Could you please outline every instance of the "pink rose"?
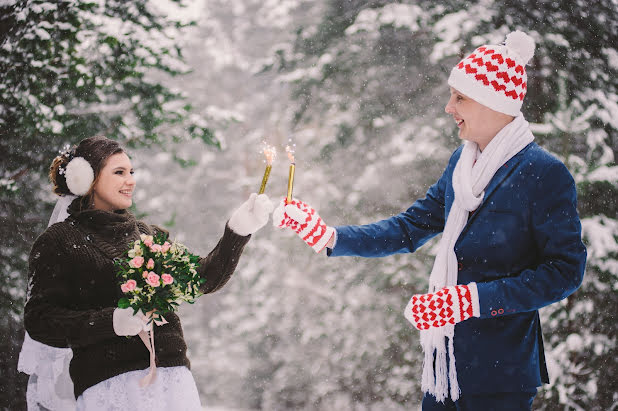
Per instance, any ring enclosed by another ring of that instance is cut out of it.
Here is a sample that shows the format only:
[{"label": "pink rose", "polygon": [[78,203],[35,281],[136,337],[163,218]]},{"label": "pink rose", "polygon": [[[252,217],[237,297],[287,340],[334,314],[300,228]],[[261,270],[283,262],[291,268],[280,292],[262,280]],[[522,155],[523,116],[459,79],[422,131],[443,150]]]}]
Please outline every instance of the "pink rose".
[{"label": "pink rose", "polygon": [[146,246],[149,247],[153,244],[153,240],[151,236],[147,236],[143,241]]},{"label": "pink rose", "polygon": [[161,249],[162,252],[165,253],[170,249],[171,245],[170,243],[166,241],[162,246]]},{"label": "pink rose", "polygon": [[162,280],[164,285],[167,285],[173,283],[174,279],[173,278],[170,274],[164,273],[161,277]]},{"label": "pink rose", "polygon": [[137,285],[136,281],[132,279],[130,279],[125,283],[128,290],[131,291],[135,290]]},{"label": "pink rose", "polygon": [[144,279],[145,278],[148,276],[148,271],[144,271],[142,275]]},{"label": "pink rose", "polygon": [[155,273],[151,271],[152,272],[149,272],[146,278],[146,282],[151,286],[153,287],[157,287],[160,286],[160,276]]},{"label": "pink rose", "polygon": [[155,252],[160,252],[162,250],[162,246],[158,244],[151,244],[153,245],[149,246],[151,251],[157,253]]},{"label": "pink rose", "polygon": [[146,266],[147,269],[153,269],[155,264],[153,259],[151,258],[150,258],[147,263]]},{"label": "pink rose", "polygon": [[129,265],[134,268],[138,268],[141,267],[144,261],[144,258],[140,256],[137,256],[130,260]]},{"label": "pink rose", "polygon": [[135,290],[137,284],[135,280],[131,279],[121,285],[121,289],[123,293],[129,292]]}]

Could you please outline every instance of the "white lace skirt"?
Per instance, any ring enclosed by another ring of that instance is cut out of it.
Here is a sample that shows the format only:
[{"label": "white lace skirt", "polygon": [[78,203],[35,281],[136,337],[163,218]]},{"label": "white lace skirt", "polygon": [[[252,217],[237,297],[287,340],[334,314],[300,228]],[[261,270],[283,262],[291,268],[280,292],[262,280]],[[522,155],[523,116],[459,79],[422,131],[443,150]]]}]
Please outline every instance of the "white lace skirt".
[{"label": "white lace skirt", "polygon": [[151,411],[188,410],[202,410],[195,381],[190,370],[185,366],[157,368],[157,377],[154,383],[146,387],[139,387],[139,381],[148,373],[148,369],[128,372],[103,381],[85,390],[77,400],[77,411],[112,410],[144,410]]}]

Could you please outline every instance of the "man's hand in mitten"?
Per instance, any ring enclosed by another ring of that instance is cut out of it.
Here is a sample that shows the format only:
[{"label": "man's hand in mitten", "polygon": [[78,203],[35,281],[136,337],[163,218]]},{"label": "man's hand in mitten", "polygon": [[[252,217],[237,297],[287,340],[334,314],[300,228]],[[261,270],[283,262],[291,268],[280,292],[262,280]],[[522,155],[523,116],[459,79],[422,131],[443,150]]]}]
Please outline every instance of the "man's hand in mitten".
[{"label": "man's hand in mitten", "polygon": [[467,285],[460,285],[445,287],[434,293],[414,295],[409,302],[404,312],[405,318],[409,321],[419,330],[426,330],[433,327],[441,327],[448,324],[454,325],[472,317],[480,317],[480,311],[476,283],[473,282]]},{"label": "man's hand in mitten", "polygon": [[296,233],[311,247],[318,253],[325,247],[334,234],[335,229],[326,225],[313,208],[300,200],[294,199],[288,203],[284,198],[273,213],[273,224],[279,228],[290,228]]},{"label": "man's hand in mitten", "polygon": [[232,215],[228,223],[229,228],[237,234],[242,236],[246,236],[254,233],[264,226],[268,221],[269,216],[274,206],[266,194],[260,194],[252,193],[247,201],[240,206]]}]

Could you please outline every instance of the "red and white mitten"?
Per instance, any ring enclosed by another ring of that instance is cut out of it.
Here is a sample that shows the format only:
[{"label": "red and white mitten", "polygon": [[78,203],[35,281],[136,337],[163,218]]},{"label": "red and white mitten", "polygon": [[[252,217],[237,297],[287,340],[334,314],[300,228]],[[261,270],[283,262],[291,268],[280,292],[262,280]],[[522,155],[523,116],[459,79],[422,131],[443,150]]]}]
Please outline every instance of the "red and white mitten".
[{"label": "red and white mitten", "polygon": [[288,227],[301,237],[301,239],[311,247],[318,253],[324,248],[335,232],[334,228],[326,225],[314,209],[304,202],[294,199],[287,203],[285,198],[273,212],[273,223],[275,227],[282,228]]},{"label": "red and white mitten", "polygon": [[426,330],[433,327],[441,327],[449,324],[454,325],[469,318],[480,316],[480,311],[478,295],[476,283],[473,282],[467,285],[460,285],[445,287],[434,293],[414,295],[409,302],[404,312],[405,318],[409,321],[419,330]]}]

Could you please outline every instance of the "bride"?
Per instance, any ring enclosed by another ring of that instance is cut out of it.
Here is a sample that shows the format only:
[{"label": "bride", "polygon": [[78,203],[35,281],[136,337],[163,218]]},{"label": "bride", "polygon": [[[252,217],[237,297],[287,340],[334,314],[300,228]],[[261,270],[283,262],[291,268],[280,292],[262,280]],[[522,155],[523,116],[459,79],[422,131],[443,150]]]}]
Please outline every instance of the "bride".
[{"label": "bride", "polygon": [[[191,372],[180,320],[175,313],[165,314],[166,325],[157,325],[155,337],[157,377],[153,384],[142,388],[138,386],[138,381],[148,373],[149,361],[148,351],[137,334],[148,327],[143,314],[116,307],[121,291],[117,283],[113,261],[128,249],[128,244],[144,234],[168,233],[163,229],[136,219],[128,210],[136,184],[130,159],[124,150],[116,141],[103,137],[92,137],[83,140],[75,147],[54,159],[50,168],[50,177],[56,194],[61,196],[48,228],[35,240],[29,259],[29,285],[24,321],[27,332],[19,368],[31,374],[28,401],[29,409],[72,406],[73,401],[67,394],[71,384],[61,378],[70,359],[69,371],[78,410],[118,409],[159,410],[179,409],[192,410],[201,409],[197,388]],[[205,281],[201,287],[203,293],[212,293],[224,286],[233,274],[243,250],[251,235],[267,223],[272,204],[266,195],[253,194],[231,216],[217,245],[206,257],[200,259],[198,271]],[[50,361],[41,363],[41,355]]]}]

